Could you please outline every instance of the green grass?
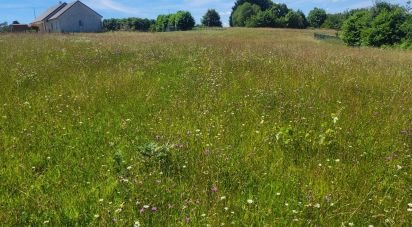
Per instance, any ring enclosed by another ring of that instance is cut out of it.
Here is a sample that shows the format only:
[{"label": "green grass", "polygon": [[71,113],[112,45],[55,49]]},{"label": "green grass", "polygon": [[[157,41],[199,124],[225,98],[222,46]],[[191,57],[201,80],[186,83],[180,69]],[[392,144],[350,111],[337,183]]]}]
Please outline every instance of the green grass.
[{"label": "green grass", "polygon": [[228,29],[226,30],[167,33],[122,33],[63,35],[0,35],[0,225],[11,226],[65,225],[132,226],[137,221],[143,226],[217,226],[225,224],[231,226],[336,226],[353,224],[357,226],[406,226],[412,223],[412,213],[407,203],[412,203],[412,52],[392,50],[350,48],[334,43],[313,40],[313,31],[269,29]]}]

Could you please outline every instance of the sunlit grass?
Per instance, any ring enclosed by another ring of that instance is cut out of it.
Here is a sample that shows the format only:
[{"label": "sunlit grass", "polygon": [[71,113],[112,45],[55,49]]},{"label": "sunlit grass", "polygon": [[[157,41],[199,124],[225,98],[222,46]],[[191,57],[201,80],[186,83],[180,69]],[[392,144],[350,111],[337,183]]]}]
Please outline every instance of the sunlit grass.
[{"label": "sunlit grass", "polygon": [[412,52],[390,50],[349,48],[343,45],[315,40],[311,30],[228,29],[224,30],[171,33],[121,33],[64,35],[0,35],[0,224],[13,226],[30,225],[108,225],[131,226],[138,222],[143,226],[204,225],[219,226],[310,225],[337,226],[341,225],[374,226],[389,225],[406,226],[412,222],[411,148],[412,144]]}]

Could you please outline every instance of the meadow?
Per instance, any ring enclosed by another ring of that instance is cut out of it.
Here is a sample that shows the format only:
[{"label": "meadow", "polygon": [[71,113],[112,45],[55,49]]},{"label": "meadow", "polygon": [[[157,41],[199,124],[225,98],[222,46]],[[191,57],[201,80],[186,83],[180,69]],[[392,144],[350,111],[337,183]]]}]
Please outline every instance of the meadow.
[{"label": "meadow", "polygon": [[392,49],[351,48],[339,43],[315,40],[312,30],[256,29],[227,29],[221,30],[163,33],[113,33],[68,35],[0,34],[0,226],[251,226],[409,226],[412,219],[412,52]]}]

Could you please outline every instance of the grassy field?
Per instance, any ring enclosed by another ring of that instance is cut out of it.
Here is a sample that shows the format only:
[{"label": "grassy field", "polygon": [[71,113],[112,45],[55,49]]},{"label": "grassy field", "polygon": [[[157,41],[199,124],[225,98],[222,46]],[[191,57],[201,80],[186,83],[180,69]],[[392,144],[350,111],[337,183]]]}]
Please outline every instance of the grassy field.
[{"label": "grassy field", "polygon": [[166,33],[119,33],[64,35],[0,35],[0,226],[76,225],[161,226],[341,226],[409,226],[412,219],[412,52],[393,50],[350,48],[340,44],[314,40],[312,30],[229,29],[225,30]]}]

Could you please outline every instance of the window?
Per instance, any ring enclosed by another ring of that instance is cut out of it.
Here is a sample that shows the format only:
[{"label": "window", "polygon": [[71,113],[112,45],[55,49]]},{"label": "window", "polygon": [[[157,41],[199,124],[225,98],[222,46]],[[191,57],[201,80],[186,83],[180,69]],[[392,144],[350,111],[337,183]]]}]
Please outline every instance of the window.
[{"label": "window", "polygon": [[82,27],[83,25],[83,24],[82,20],[79,20],[79,27]]}]

